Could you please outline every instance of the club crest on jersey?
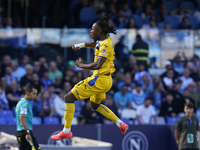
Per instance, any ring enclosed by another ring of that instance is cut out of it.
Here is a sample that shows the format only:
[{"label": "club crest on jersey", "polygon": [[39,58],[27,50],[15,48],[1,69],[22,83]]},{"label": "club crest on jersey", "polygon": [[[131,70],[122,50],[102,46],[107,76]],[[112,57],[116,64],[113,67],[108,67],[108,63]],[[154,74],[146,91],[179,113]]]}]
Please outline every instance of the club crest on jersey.
[{"label": "club crest on jersey", "polygon": [[102,51],[104,55],[106,53],[106,49],[104,49]]}]

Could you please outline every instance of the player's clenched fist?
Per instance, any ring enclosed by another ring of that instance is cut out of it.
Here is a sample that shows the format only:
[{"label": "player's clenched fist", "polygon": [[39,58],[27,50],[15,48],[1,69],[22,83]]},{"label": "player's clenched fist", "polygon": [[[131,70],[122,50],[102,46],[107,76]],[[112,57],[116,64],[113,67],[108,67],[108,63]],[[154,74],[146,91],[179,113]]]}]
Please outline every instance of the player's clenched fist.
[{"label": "player's clenched fist", "polygon": [[83,61],[80,57],[77,61],[76,59],[76,66],[80,68],[81,68],[82,63],[83,65]]}]

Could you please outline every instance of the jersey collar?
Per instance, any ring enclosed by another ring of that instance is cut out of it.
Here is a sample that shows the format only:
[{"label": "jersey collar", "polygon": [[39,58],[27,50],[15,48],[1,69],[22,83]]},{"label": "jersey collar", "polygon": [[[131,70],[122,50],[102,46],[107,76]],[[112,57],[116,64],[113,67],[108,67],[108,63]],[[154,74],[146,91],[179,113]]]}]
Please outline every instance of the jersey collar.
[{"label": "jersey collar", "polygon": [[99,41],[103,41],[109,37],[107,35],[107,37],[101,40],[97,40]]}]

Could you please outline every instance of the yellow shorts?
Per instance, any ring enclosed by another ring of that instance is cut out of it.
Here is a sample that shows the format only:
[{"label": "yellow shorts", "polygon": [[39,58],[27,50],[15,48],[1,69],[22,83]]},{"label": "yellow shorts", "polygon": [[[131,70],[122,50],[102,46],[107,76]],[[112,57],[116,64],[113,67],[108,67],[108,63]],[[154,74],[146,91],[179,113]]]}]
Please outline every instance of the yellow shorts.
[{"label": "yellow shorts", "polygon": [[81,81],[75,85],[71,91],[77,99],[86,99],[90,97],[90,100],[95,103],[98,104],[100,104],[103,99],[105,99],[106,95],[105,93],[110,90],[110,89],[112,86],[112,77],[110,76],[101,75],[99,76],[95,76],[91,75],[93,76],[86,78],[86,79]]}]

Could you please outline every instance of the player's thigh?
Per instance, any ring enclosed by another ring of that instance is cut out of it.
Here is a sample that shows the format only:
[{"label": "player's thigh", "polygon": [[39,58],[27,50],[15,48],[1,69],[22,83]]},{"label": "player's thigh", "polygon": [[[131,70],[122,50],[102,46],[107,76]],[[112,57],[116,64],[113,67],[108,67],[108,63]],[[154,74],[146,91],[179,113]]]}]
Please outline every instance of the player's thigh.
[{"label": "player's thigh", "polygon": [[79,99],[86,99],[96,94],[97,92],[96,88],[94,86],[90,86],[89,83],[90,81],[94,79],[93,77],[90,77],[86,78],[87,79],[81,81],[74,86],[71,91],[76,98]]},{"label": "player's thigh", "polygon": [[30,144],[29,145],[29,141],[28,143],[25,137],[27,135],[24,133],[18,133],[17,135],[17,139],[19,146],[19,150],[32,150],[32,148]]},{"label": "player's thigh", "polygon": [[[90,101],[91,101],[96,104],[100,104],[102,100],[106,98],[106,94],[104,93],[99,93],[97,94],[96,94],[90,97]],[[93,108],[93,107],[92,106],[92,108]]]}]

